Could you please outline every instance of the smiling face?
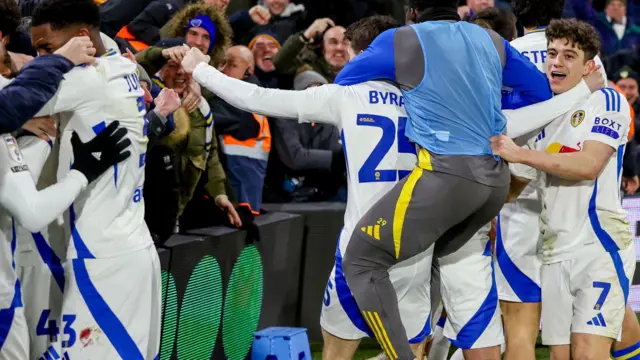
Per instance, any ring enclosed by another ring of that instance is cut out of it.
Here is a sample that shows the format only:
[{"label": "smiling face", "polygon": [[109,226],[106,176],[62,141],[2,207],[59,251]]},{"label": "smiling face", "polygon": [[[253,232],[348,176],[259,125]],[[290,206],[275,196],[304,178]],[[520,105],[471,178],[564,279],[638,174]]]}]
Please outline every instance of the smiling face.
[{"label": "smiling face", "polygon": [[276,54],[280,49],[277,43],[271,38],[267,36],[259,36],[253,45],[252,50],[255,61],[257,67],[264,72],[271,72],[275,70],[275,66],[273,60]]},{"label": "smiling face", "polygon": [[594,60],[586,60],[584,51],[580,49],[574,44],[563,38],[555,39],[548,44],[546,68],[546,73],[551,86],[552,91],[556,94],[561,94],[575,87],[582,79],[586,75],[594,68],[595,64]]},{"label": "smiling face", "polygon": [[185,36],[185,41],[190,47],[194,47],[199,49],[202,53],[207,54],[211,43],[211,39],[210,35],[204,28],[200,27],[191,27],[187,32]]},{"label": "smiling face", "polygon": [[348,51],[350,45],[349,41],[345,39],[344,34],[346,29],[340,26],[335,26],[325,32],[323,39],[323,46],[324,58],[329,64],[335,68],[340,69],[349,61],[350,57]]},{"label": "smiling face", "polygon": [[182,97],[185,91],[191,83],[191,76],[183,70],[182,66],[174,61],[170,60],[162,69],[160,73],[161,77],[167,88],[173,89],[178,95]]},{"label": "smiling face", "polygon": [[289,4],[291,0],[265,0],[264,2],[265,6],[269,9],[269,12],[273,15],[278,15],[282,14]]}]

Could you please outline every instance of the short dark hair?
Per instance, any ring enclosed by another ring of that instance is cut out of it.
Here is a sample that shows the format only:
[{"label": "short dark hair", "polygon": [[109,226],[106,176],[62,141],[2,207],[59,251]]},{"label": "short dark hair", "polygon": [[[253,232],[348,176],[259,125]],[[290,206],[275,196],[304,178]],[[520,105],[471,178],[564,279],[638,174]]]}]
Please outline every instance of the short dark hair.
[{"label": "short dark hair", "polygon": [[512,0],[513,11],[520,23],[526,28],[534,28],[540,26],[547,26],[552,20],[562,18],[565,0]]},{"label": "short dark hair", "polygon": [[395,19],[389,16],[381,16],[377,15],[374,16],[363,18],[352,24],[347,28],[344,35],[345,39],[349,40],[354,51],[358,52],[366,49],[378,35],[387,30],[401,26]]},{"label": "short dark hair", "polygon": [[594,27],[584,22],[573,19],[555,19],[557,20],[552,20],[546,32],[547,42],[548,44],[555,40],[562,39],[566,39],[570,44],[575,46],[585,53],[585,60],[591,60],[598,54],[601,44],[598,34]]},{"label": "short dark hair", "polygon": [[21,23],[21,16],[19,7],[17,1],[13,0],[0,0],[0,29],[3,37],[12,34],[16,32],[18,27]]},{"label": "short dark hair", "polygon": [[509,10],[501,8],[487,8],[473,15],[473,16],[469,21],[482,27],[491,29],[498,33],[505,39],[509,41],[513,40],[517,36],[516,19],[513,13]]},{"label": "short dark hair", "polygon": [[430,8],[439,7],[443,7],[457,9],[458,4],[458,0],[407,0],[407,4],[409,9],[413,9],[419,12],[422,12]]},{"label": "short dark hair", "polygon": [[58,30],[63,29],[72,25],[76,25],[80,24],[87,25],[95,29],[100,29],[100,14],[98,5],[95,4],[93,0],[43,0],[38,4],[34,10],[32,18],[32,27],[45,24],[49,24],[53,30]]}]

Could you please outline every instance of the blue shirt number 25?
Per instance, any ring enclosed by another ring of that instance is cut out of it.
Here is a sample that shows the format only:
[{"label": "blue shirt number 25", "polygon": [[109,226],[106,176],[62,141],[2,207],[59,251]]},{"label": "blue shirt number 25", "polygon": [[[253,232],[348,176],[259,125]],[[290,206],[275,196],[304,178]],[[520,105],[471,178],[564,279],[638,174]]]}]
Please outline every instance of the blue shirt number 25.
[{"label": "blue shirt number 25", "polygon": [[405,137],[405,128],[408,117],[399,117],[397,122],[398,127],[392,119],[384,116],[369,114],[357,114],[357,126],[370,126],[382,129],[382,135],[378,143],[375,147],[358,172],[358,180],[360,183],[377,182],[394,182],[407,176],[411,171],[407,169],[377,169],[381,162],[397,141],[397,149],[398,153],[416,154],[415,146]]}]

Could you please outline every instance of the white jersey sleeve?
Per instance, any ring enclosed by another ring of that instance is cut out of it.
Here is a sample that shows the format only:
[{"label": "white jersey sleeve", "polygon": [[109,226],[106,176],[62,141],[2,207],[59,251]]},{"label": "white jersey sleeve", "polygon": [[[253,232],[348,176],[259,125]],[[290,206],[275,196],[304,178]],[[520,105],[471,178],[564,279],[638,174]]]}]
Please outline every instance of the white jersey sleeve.
[{"label": "white jersey sleeve", "polygon": [[48,142],[41,139],[35,136],[24,136],[17,139],[19,147],[21,151],[26,164],[28,164],[33,179],[37,184],[41,172],[47,159],[50,154],[55,139],[52,139]]},{"label": "white jersey sleeve", "polygon": [[[84,106],[95,106],[95,101],[99,101],[104,95],[105,83],[104,77],[99,74],[95,66],[77,66],[66,74],[57,91],[53,98],[39,111],[36,117],[44,116],[48,116],[65,112],[82,112]],[[79,133],[82,140],[86,141],[92,137],[87,138],[86,134]],[[95,119],[96,123],[103,120]],[[100,109],[89,109],[95,111]]]},{"label": "white jersey sleeve", "polygon": [[513,138],[523,136],[531,133],[545,126],[559,116],[571,110],[577,102],[589,96],[591,92],[584,79],[574,88],[560,95],[555,96],[549,100],[514,110],[502,110],[507,118],[506,135]]},{"label": "white jersey sleeve", "polygon": [[193,78],[199,83],[233,106],[249,112],[270,116],[293,119],[297,119],[301,122],[315,122],[331,124],[340,127],[340,110],[345,88],[337,85],[325,85],[311,88],[301,91],[294,91],[263,88],[225,75],[209,65],[203,63],[197,66],[193,73]]},{"label": "white jersey sleeve", "polygon": [[608,145],[617,150],[619,146],[626,144],[630,123],[630,109],[627,100],[618,92],[611,88],[607,88],[594,93],[590,99],[589,107],[586,114],[587,125],[589,130],[584,132],[583,141],[597,141]]},{"label": "white jersey sleeve", "polygon": [[30,231],[35,232],[42,229],[68,208],[79,194],[87,186],[87,179],[80,172],[73,170],[61,181],[39,192],[37,191],[31,174],[15,139],[10,135],[2,135],[0,142],[0,204],[26,228]]}]

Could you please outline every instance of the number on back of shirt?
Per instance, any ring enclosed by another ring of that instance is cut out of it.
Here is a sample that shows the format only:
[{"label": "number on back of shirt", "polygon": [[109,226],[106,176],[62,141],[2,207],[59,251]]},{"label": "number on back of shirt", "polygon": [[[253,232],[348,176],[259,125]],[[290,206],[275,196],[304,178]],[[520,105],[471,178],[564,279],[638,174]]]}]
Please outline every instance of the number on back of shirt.
[{"label": "number on back of shirt", "polygon": [[405,130],[407,117],[399,117],[397,129],[394,120],[384,116],[368,114],[357,114],[357,126],[367,126],[380,128],[382,132],[381,138],[358,172],[358,180],[360,183],[377,182],[394,182],[407,176],[410,172],[409,170],[385,169],[379,169],[378,167],[391,148],[397,143],[397,153],[416,154],[416,149],[405,136]]},{"label": "number on back of shirt", "polygon": [[126,75],[124,76],[125,80],[127,83],[129,92],[136,91],[140,88],[139,78],[138,78],[137,74],[133,73],[134,74]]}]

